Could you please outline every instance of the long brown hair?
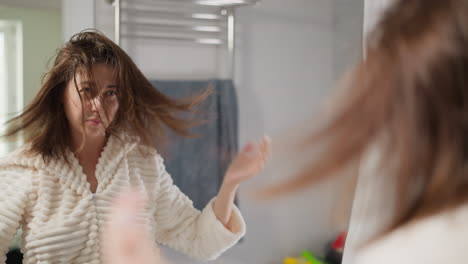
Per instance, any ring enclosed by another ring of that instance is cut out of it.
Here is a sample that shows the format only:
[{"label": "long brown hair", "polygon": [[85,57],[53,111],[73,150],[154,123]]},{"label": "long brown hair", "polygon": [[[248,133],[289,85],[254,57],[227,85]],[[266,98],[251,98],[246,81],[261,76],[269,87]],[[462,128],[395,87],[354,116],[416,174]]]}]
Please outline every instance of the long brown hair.
[{"label": "long brown hair", "polygon": [[388,232],[411,221],[432,215],[458,206],[468,201],[468,25],[468,0],[397,0],[385,13],[376,28],[369,37],[366,57],[352,71],[345,87],[332,102],[331,117],[329,122],[307,137],[305,150],[324,143],[324,151],[295,177],[289,181],[273,186],[267,191],[271,195],[284,194],[335,175],[355,162],[377,141],[381,154],[380,168],[396,165],[391,172],[374,177],[392,177],[396,182],[395,218]]},{"label": "long brown hair", "polygon": [[151,147],[160,146],[165,140],[165,128],[167,127],[179,134],[186,136],[191,136],[189,128],[202,122],[198,119],[189,120],[181,119],[177,113],[196,110],[195,107],[207,97],[212,90],[208,89],[203,93],[180,101],[171,99],[155,89],[127,54],[116,44],[99,32],[93,31],[83,31],[73,36],[57,53],[52,69],[46,74],[41,88],[32,101],[20,115],[7,122],[7,130],[4,136],[12,141],[22,134],[25,142],[30,146],[29,153],[40,154],[46,162],[52,159],[57,159],[69,162],[66,154],[71,142],[71,135],[69,125],[64,111],[63,98],[65,88],[70,81],[74,82],[77,89],[76,74],[81,73],[89,79],[93,92],[97,94],[97,85],[92,74],[93,65],[100,64],[108,65],[113,69],[118,88],[119,109],[114,120],[107,129],[107,133],[118,136],[123,132],[131,138],[138,139],[140,143]]}]

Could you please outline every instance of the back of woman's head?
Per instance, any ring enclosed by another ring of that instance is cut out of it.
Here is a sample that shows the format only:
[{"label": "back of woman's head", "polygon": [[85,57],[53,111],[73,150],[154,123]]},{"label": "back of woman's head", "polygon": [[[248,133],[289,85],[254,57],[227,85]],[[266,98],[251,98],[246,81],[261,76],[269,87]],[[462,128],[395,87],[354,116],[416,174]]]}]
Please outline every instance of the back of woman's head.
[{"label": "back of woman's head", "polygon": [[[64,109],[64,90],[71,81],[74,85],[74,89],[78,89],[76,78],[78,74],[86,79],[93,94],[98,94],[99,87],[93,72],[93,67],[99,64],[105,65],[112,71],[118,91],[117,95],[119,104],[118,110],[112,122],[106,129],[106,133],[118,136],[124,133],[132,138],[137,138],[144,144],[153,147],[157,144],[161,144],[164,138],[164,127],[168,127],[178,133],[184,135],[190,135],[187,129],[196,123],[183,120],[178,117],[177,112],[188,111],[206,97],[208,92],[190,100],[182,101],[175,101],[165,96],[155,89],[130,58],[121,48],[99,32],[91,31],[84,31],[73,36],[58,52],[51,70],[45,75],[42,86],[32,101],[21,114],[8,122],[6,137],[12,139],[21,135],[30,147],[29,152],[36,154],[41,154],[45,161],[52,159],[64,160],[68,162],[66,154],[71,143],[71,136],[69,124]],[[80,97],[82,105],[84,99]]]},{"label": "back of woman's head", "polygon": [[325,149],[318,158],[314,160],[294,179],[268,189],[271,196],[295,190],[337,173],[360,159],[372,144],[377,144],[382,154],[380,166],[383,172],[373,177],[392,177],[396,182],[395,218],[391,230],[412,220],[431,215],[460,205],[468,199],[468,94],[468,0],[398,0],[386,11],[376,28],[369,37],[365,59],[352,70],[343,89],[332,102],[329,122],[307,138],[307,147],[317,146],[318,142],[325,144]]}]

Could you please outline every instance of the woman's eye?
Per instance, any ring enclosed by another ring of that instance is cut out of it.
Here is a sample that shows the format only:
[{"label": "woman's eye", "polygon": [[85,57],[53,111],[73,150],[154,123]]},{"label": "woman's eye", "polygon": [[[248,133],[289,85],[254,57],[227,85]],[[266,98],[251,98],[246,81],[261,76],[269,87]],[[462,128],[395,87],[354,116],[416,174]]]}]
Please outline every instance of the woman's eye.
[{"label": "woman's eye", "polygon": [[80,92],[88,93],[91,92],[91,88],[82,88]]},{"label": "woman's eye", "polygon": [[109,91],[105,94],[109,96],[113,96],[117,95],[117,92],[116,91]]}]

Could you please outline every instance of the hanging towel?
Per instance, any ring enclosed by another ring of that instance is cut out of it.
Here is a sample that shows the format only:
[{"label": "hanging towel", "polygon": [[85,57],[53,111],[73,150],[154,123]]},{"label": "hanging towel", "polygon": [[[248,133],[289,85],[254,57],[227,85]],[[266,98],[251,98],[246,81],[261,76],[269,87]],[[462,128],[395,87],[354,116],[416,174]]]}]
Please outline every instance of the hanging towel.
[{"label": "hanging towel", "polygon": [[228,166],[238,150],[238,108],[236,92],[233,82],[229,80],[185,81],[162,81],[156,80],[151,83],[160,91],[171,98],[182,99],[198,94],[209,87],[213,87],[213,92],[201,105],[203,119],[207,117],[207,122],[191,130],[199,137],[195,138],[182,138],[169,130],[168,134],[169,143],[163,154],[167,171],[171,174],[175,184],[193,201],[196,208],[201,210],[217,193],[222,183],[223,178]]}]

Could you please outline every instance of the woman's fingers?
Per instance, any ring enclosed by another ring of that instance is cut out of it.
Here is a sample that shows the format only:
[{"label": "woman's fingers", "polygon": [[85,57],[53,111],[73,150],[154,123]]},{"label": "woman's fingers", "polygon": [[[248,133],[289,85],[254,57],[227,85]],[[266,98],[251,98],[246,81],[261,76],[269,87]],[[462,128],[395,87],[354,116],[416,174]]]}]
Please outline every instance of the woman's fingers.
[{"label": "woman's fingers", "polygon": [[143,210],[147,199],[142,193],[136,190],[124,190],[114,201],[112,208],[111,214],[106,227],[106,232],[103,241],[103,246],[105,263],[119,264],[138,263],[146,264],[153,263],[153,264],[160,263],[159,255],[157,247],[148,235],[148,231],[145,224],[145,219]]}]

